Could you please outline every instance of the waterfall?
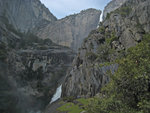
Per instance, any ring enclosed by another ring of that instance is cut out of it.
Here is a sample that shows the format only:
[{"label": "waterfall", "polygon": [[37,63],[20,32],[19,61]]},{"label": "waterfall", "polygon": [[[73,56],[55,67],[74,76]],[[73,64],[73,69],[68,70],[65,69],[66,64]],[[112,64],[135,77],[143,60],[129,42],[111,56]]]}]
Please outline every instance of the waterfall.
[{"label": "waterfall", "polygon": [[104,21],[103,20],[103,14],[104,10],[103,10],[101,15],[100,16],[100,22]]},{"label": "waterfall", "polygon": [[[102,22],[103,20],[103,10],[102,12],[99,19],[99,23]],[[97,29],[99,26],[99,25],[98,23]]]},{"label": "waterfall", "polygon": [[60,85],[57,89],[55,94],[53,96],[50,103],[52,103],[59,99],[61,97],[62,89],[62,85]]}]

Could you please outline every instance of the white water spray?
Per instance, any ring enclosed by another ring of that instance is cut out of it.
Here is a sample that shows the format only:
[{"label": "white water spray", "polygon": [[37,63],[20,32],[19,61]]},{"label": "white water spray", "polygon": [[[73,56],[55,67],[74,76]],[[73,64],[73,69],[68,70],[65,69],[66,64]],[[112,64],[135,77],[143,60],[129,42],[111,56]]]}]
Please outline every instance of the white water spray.
[{"label": "white water spray", "polygon": [[55,94],[53,96],[51,100],[50,104],[56,101],[61,97],[62,89],[62,85],[60,85],[57,89]]}]

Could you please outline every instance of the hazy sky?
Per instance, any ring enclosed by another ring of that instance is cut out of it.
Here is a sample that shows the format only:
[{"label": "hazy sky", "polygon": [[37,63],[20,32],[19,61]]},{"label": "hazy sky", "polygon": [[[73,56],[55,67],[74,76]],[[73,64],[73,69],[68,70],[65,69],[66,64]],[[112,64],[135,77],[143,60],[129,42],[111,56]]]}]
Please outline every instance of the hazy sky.
[{"label": "hazy sky", "polygon": [[110,0],[41,0],[42,3],[45,4],[46,7],[49,8],[50,11],[59,19],[71,14],[78,13],[82,10],[86,9],[91,8],[101,9],[102,10],[109,1],[112,1]]}]

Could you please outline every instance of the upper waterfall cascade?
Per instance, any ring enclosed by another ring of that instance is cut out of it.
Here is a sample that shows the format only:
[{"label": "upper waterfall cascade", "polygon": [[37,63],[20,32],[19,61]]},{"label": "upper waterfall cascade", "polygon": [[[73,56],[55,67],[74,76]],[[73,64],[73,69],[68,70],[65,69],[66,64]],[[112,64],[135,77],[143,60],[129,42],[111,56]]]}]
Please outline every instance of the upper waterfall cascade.
[{"label": "upper waterfall cascade", "polygon": [[[100,16],[99,21],[100,22],[104,21],[103,20],[103,10]],[[99,26],[99,22],[97,27],[98,29]]]}]

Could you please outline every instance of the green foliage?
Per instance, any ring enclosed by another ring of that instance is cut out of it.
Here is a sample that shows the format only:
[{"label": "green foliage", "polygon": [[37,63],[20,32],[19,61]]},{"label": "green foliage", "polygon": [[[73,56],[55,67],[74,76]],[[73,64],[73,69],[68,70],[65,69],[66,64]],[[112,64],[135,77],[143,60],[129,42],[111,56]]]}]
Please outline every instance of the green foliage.
[{"label": "green foliage", "polygon": [[91,98],[86,99],[84,98],[80,98],[75,100],[77,101],[82,104],[84,105],[82,106],[87,106],[88,104],[91,100]]},{"label": "green foliage", "polygon": [[119,39],[115,36],[115,32],[112,32],[109,38],[106,38],[106,43],[108,44],[110,44],[114,41]]},{"label": "green foliage", "polygon": [[67,103],[65,104],[59,108],[58,107],[58,111],[63,111],[61,112],[66,111],[68,112],[66,113],[80,113],[84,110],[82,109],[77,105],[76,105],[73,103]]},{"label": "green foliage", "polygon": [[104,26],[100,26],[99,29],[99,30],[100,33],[104,33],[105,31],[105,27]]},{"label": "green foliage", "polygon": [[[74,99],[70,101],[68,101],[66,103],[66,101],[61,104],[63,104],[59,109],[58,107],[58,111],[66,112],[67,110],[67,113],[82,113],[80,112],[87,110],[85,108],[91,100],[94,100],[91,98],[86,99],[84,98],[75,99],[72,97],[70,97]],[[64,101],[64,98],[63,99]]]},{"label": "green foliage", "polygon": [[[114,13],[117,13],[124,17],[128,16],[132,10],[130,6],[123,6],[119,8],[114,11]],[[113,12],[109,12],[111,13],[107,13],[106,18],[106,20],[107,18],[108,20]]]},{"label": "green foliage", "polygon": [[111,14],[112,13],[107,13],[106,18],[107,19],[109,19]]},{"label": "green foliage", "polygon": [[90,113],[149,113],[150,109],[150,50],[150,35],[148,34],[144,36],[143,41],[136,46],[129,49],[128,48],[127,55],[123,58],[118,60],[117,63],[119,64],[119,68],[115,75],[111,76],[111,82],[108,84],[102,89],[100,97],[95,99],[87,106],[87,111]]},{"label": "green foliage", "polygon": [[113,64],[112,62],[103,62],[105,63],[101,63],[100,66],[101,67],[105,66],[109,66]]},{"label": "green foliage", "polygon": [[102,44],[98,47],[97,51],[98,55],[98,60],[100,60],[104,62],[109,62],[109,56],[114,54],[115,52],[115,50],[111,48],[109,44],[105,43],[103,44]]},{"label": "green foliage", "polygon": [[87,59],[93,61],[97,58],[97,55],[95,53],[91,52],[87,52],[86,55]]},{"label": "green foliage", "polygon": [[103,44],[99,46],[97,50],[98,55],[100,59],[105,60],[107,60],[107,57],[109,53],[109,49],[110,49],[108,44]]},{"label": "green foliage", "polygon": [[65,97],[64,96],[63,101],[68,102],[72,102],[76,99],[74,97],[70,96],[69,97]]},{"label": "green foliage", "polygon": [[118,13],[122,16],[125,17],[129,15],[132,10],[131,7],[127,6],[123,6],[118,9],[114,11],[116,12],[114,13]]}]

